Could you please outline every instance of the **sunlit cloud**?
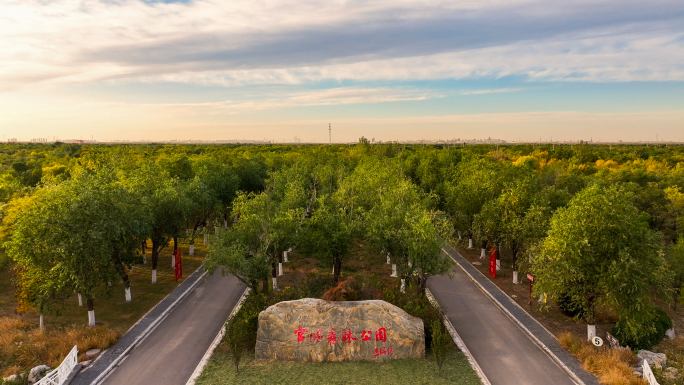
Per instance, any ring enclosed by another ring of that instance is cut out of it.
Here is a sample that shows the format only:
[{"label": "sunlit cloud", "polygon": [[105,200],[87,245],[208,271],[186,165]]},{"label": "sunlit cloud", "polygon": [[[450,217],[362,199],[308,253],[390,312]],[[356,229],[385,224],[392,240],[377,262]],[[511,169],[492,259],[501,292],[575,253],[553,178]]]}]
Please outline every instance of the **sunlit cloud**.
[{"label": "sunlit cloud", "polygon": [[684,81],[684,3],[680,1],[659,1],[611,0],[558,2],[525,0],[448,2],[396,1],[286,1],[250,2],[199,0],[182,3],[147,3],[137,0],[102,1],[90,0],[5,0],[0,8],[0,86],[4,91],[39,84],[84,83],[102,81],[180,82],[232,86],[259,84],[301,84],[326,80],[343,81],[488,78],[518,75],[533,81]]}]

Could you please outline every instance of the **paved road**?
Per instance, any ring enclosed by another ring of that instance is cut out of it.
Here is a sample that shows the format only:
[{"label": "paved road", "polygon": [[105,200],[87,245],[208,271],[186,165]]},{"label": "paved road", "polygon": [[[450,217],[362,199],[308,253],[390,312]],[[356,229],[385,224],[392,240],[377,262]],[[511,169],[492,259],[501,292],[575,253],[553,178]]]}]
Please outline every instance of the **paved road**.
[{"label": "paved road", "polygon": [[195,288],[162,322],[105,380],[103,384],[114,385],[184,385],[190,377],[246,288],[233,276],[222,277],[220,272],[216,272]]},{"label": "paved road", "polygon": [[538,385],[570,385],[575,383],[564,370],[563,370],[543,351],[476,286],[472,281],[457,265],[452,268],[453,279],[445,275],[431,277],[428,283],[429,289],[442,307],[466,346],[473,356],[492,385],[515,384]]}]

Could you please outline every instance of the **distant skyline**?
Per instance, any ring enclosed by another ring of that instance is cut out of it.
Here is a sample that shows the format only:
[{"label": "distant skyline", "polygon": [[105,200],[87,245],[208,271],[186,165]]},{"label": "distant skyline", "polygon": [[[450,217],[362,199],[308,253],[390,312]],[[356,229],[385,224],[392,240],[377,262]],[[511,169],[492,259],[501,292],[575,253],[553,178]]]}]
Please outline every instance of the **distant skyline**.
[{"label": "distant skyline", "polygon": [[437,1],[289,1],[246,2],[211,0],[170,1],[110,0],[4,0],[0,6],[0,131],[5,138],[47,138],[113,140],[223,140],[328,141],[328,122],[333,126],[333,142],[351,142],[363,136],[381,141],[493,137],[510,141],[566,140],[623,141],[684,141],[684,3],[680,0],[603,0],[558,2],[529,0]]}]

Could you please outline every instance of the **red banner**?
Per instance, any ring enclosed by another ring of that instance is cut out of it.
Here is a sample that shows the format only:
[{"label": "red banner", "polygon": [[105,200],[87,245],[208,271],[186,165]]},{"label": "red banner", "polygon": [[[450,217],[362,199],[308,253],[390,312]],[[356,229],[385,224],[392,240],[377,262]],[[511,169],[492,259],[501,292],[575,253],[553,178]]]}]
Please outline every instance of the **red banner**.
[{"label": "red banner", "polygon": [[495,278],[496,276],[496,269],[497,251],[496,247],[492,246],[490,246],[490,261],[489,272],[491,276]]},{"label": "red banner", "polygon": [[181,278],[182,278],[182,266],[181,249],[179,248],[177,249],[176,249],[174,254],[175,262],[175,279],[176,281]]}]

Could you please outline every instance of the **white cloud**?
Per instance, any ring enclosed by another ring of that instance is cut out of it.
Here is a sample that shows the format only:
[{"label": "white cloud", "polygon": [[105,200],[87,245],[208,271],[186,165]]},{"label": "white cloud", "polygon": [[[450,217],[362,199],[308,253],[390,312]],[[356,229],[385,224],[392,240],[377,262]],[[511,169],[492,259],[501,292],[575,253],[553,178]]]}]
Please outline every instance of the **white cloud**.
[{"label": "white cloud", "polygon": [[282,0],[256,1],[193,0],[187,3],[146,3],[136,0],[101,1],[93,0],[5,0],[0,7],[0,91],[40,84],[83,83],[106,80],[165,81],[235,86],[255,84],[298,84],[334,80],[400,80],[495,77],[519,74],[532,80],[557,81],[684,81],[684,4],[680,1],[603,0],[558,2],[546,0],[438,1],[336,1],[310,0],[294,2]]},{"label": "white cloud", "polygon": [[500,89],[487,89],[477,90],[467,91],[461,92],[461,95],[479,95],[483,94],[500,93],[507,93],[523,91],[527,89],[528,88],[502,88]]}]

